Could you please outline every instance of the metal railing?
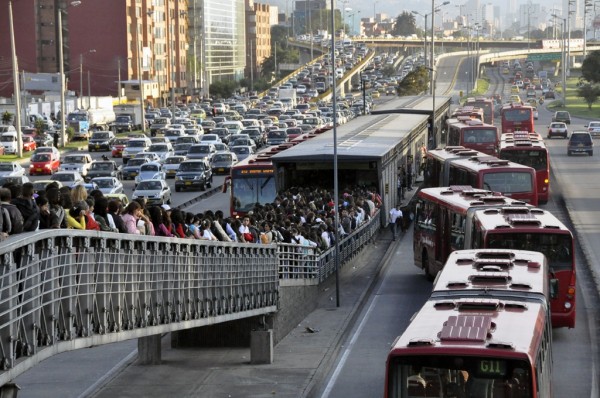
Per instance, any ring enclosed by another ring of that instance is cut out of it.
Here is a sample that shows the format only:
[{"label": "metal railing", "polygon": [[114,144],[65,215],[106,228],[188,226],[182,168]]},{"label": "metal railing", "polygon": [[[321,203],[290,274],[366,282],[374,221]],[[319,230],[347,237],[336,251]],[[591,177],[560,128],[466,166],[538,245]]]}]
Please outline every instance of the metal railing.
[{"label": "metal railing", "polygon": [[[315,248],[283,243],[273,245],[196,241],[195,240],[59,229],[17,235],[3,241],[0,251],[0,386],[52,355],[71,350],[223,322],[277,311],[280,285],[318,285],[336,271],[335,248],[320,252]],[[346,264],[374,239],[380,228],[380,217],[378,212],[339,243],[339,266]]]},{"label": "metal railing", "polygon": [[22,235],[4,241],[0,250],[0,386],[48,357],[65,351],[217,323],[277,311],[279,282],[277,246],[270,245],[227,244],[120,234],[61,230],[50,230]]}]

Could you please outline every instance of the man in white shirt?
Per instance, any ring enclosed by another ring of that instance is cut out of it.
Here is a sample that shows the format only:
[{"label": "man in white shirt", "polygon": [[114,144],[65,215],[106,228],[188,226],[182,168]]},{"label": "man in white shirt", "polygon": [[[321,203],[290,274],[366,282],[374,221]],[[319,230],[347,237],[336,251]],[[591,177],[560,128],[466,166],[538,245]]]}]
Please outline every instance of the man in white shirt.
[{"label": "man in white shirt", "polygon": [[389,223],[390,229],[392,233],[393,239],[393,241],[395,241],[397,236],[397,225],[402,222],[403,214],[401,210],[401,205],[397,205],[396,207],[391,209],[389,213]]}]

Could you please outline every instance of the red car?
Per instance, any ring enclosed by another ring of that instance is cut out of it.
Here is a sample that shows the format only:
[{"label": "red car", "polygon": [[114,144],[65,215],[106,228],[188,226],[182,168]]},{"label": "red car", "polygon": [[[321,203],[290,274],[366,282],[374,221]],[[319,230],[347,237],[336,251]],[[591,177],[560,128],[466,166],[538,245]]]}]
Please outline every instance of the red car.
[{"label": "red car", "polygon": [[121,158],[122,156],[123,151],[129,139],[127,138],[118,138],[113,141],[111,148],[111,154],[113,158]]},{"label": "red car", "polygon": [[37,147],[37,145],[33,137],[29,135],[23,135],[22,139],[23,141],[23,151],[26,152],[34,151]]},{"label": "red car", "polygon": [[57,153],[51,152],[42,152],[38,153],[34,153],[30,160],[29,175],[52,174],[59,170],[60,164],[60,157]]}]

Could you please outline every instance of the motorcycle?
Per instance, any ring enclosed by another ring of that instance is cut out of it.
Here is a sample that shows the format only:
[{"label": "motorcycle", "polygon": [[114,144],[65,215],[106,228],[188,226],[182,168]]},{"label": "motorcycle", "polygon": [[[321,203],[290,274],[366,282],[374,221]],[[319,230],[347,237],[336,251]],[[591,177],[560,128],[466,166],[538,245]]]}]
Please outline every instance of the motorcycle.
[{"label": "motorcycle", "polygon": [[539,103],[540,105],[544,103],[544,97],[540,97],[539,99]]}]

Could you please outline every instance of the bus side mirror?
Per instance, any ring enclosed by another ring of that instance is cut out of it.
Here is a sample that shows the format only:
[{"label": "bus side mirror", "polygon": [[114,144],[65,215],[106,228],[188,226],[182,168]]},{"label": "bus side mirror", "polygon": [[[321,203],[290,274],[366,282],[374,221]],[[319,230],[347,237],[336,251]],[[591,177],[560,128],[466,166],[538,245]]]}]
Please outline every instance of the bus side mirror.
[{"label": "bus side mirror", "polygon": [[222,193],[226,193],[231,183],[231,177],[229,176],[227,176],[224,181],[222,189]]},{"label": "bus side mirror", "polygon": [[550,298],[552,299],[556,299],[558,296],[559,287],[559,283],[558,279],[554,278],[550,279]]}]

